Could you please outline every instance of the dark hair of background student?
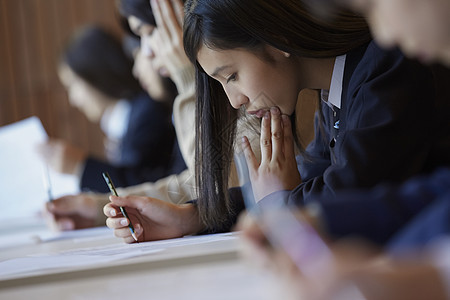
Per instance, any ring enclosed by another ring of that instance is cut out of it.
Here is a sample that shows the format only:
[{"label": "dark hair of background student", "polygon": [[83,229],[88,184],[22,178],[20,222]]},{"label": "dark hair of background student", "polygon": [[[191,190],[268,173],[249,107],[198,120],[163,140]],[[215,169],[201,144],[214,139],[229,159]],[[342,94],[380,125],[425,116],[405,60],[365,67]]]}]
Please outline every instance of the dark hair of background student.
[{"label": "dark hair of background student", "polygon": [[117,0],[117,4],[121,15],[127,18],[131,16],[134,16],[144,22],[150,25],[156,26],[156,24],[150,4],[150,0]]},{"label": "dark hair of background student", "polygon": [[249,50],[270,63],[270,59],[264,49],[264,45],[270,45],[293,56],[319,58],[326,58],[341,55],[370,41],[371,37],[366,23],[363,18],[347,11],[336,11],[332,18],[323,20],[310,13],[299,0],[226,0],[187,0],[185,6],[184,45],[187,55],[196,67],[197,110],[196,125],[197,134],[196,155],[196,178],[199,189],[198,207],[200,216],[207,227],[217,230],[226,225],[227,216],[233,213],[233,207],[229,200],[227,189],[228,179],[233,153],[237,117],[238,111],[232,108],[220,83],[209,77],[197,62],[197,54],[203,44],[213,49],[223,50],[240,48]]},{"label": "dark hair of background student", "polygon": [[97,89],[113,99],[131,99],[138,93],[142,91],[140,84],[132,75],[133,64],[133,60],[126,55],[121,42],[121,40],[101,27],[91,25],[79,29],[67,46],[61,57],[61,63],[66,65],[81,78]]}]

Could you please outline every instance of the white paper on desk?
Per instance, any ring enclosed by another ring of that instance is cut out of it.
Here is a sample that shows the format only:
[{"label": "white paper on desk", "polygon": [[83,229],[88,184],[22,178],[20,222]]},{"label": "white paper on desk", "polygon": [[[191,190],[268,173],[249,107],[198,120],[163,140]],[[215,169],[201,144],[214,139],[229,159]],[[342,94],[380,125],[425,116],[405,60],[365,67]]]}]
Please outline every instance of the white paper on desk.
[{"label": "white paper on desk", "polygon": [[[36,117],[31,117],[6,126],[0,127],[0,202],[2,209],[2,222],[9,218],[21,218],[36,215],[42,208],[44,202],[48,200],[47,192],[44,187],[43,178],[45,165],[36,152],[36,144],[45,142],[48,138],[40,120]],[[79,192],[77,178],[74,176],[59,174],[50,170],[50,177],[54,198],[66,194],[73,194]]]},{"label": "white paper on desk", "polygon": [[24,273],[49,269],[55,269],[73,267],[79,267],[96,264],[101,264],[113,261],[156,253],[163,251],[166,249],[176,247],[188,245],[195,245],[230,239],[237,239],[237,235],[229,233],[217,234],[198,236],[190,236],[182,238],[134,244],[123,244],[106,246],[100,247],[76,249],[52,254],[31,256],[19,258],[11,259],[0,262],[0,278],[20,273]]}]

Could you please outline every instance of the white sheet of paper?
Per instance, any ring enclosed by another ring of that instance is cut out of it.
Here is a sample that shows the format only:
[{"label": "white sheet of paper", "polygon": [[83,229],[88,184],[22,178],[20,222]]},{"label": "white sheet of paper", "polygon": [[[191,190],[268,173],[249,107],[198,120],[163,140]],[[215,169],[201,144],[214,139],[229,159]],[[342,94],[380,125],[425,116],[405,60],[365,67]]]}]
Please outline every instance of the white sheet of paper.
[{"label": "white sheet of paper", "polygon": [[51,254],[21,257],[7,260],[0,262],[0,279],[14,274],[30,272],[41,270],[85,266],[95,264],[100,264],[118,260],[160,252],[168,248],[190,245],[195,245],[230,239],[235,239],[238,237],[231,233],[225,233],[223,234],[217,234],[198,236],[190,236],[182,238],[134,244],[122,244],[89,248],[83,248]]},{"label": "white sheet of paper", "polygon": [[[0,204],[2,208],[2,216],[3,220],[10,218],[20,218],[34,216],[41,210],[44,202],[48,200],[47,191],[44,186],[44,172],[46,168],[43,162],[36,152],[36,145],[46,141],[48,137],[41,122],[37,117],[34,116],[9,125],[0,127]],[[50,170],[50,177],[53,196],[57,197],[67,194],[79,193],[78,180],[75,176],[59,174]]]}]

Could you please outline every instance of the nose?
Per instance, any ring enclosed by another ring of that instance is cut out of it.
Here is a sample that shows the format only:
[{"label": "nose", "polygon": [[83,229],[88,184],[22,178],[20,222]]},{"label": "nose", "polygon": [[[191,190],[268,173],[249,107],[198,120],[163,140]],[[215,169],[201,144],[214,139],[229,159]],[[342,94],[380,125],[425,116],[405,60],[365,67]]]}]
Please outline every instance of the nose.
[{"label": "nose", "polygon": [[249,101],[247,97],[244,95],[240,93],[234,94],[236,95],[231,95],[227,93],[227,95],[231,104],[233,108],[238,109],[243,105],[245,105]]},{"label": "nose", "polygon": [[147,57],[154,57],[154,52],[151,47],[150,38],[150,36],[144,35],[141,38],[141,45],[140,49],[143,55]]}]

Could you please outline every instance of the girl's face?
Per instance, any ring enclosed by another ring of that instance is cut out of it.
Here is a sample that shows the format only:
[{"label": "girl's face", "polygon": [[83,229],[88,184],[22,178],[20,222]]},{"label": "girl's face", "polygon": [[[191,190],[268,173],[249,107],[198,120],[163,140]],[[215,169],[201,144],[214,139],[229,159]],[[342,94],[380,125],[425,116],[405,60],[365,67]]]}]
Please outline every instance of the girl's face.
[{"label": "girl's face", "polygon": [[167,95],[163,81],[164,80],[156,71],[152,66],[151,61],[148,56],[144,55],[140,48],[135,54],[134,60],[133,73],[134,77],[139,80],[142,87],[152,98],[157,101],[164,101],[168,100]]},{"label": "girl's face", "polygon": [[262,117],[264,113],[272,106],[278,106],[283,114],[291,115],[294,111],[299,93],[301,89],[301,70],[295,59],[289,57],[289,55],[272,47],[267,47],[265,55],[258,55],[243,49],[223,50],[213,50],[203,45],[198,53],[197,60],[205,72],[211,77],[221,83],[232,106],[237,109],[244,106],[247,113]]},{"label": "girl's face", "polygon": [[155,46],[155,41],[154,35],[156,32],[156,27],[152,25],[145,23],[138,18],[134,16],[130,16],[128,19],[128,23],[130,28],[134,33],[140,37],[141,43],[141,48],[142,55],[146,56],[151,62],[151,67],[159,74],[164,77],[169,77],[170,75],[166,67],[163,63],[161,59],[153,49]]},{"label": "girl's face", "polygon": [[63,64],[59,67],[58,74],[60,79],[68,93],[70,104],[78,109],[85,114],[88,119],[92,122],[99,122],[106,108],[114,102],[107,96],[81,78],[75,73],[72,70],[69,66]]}]

